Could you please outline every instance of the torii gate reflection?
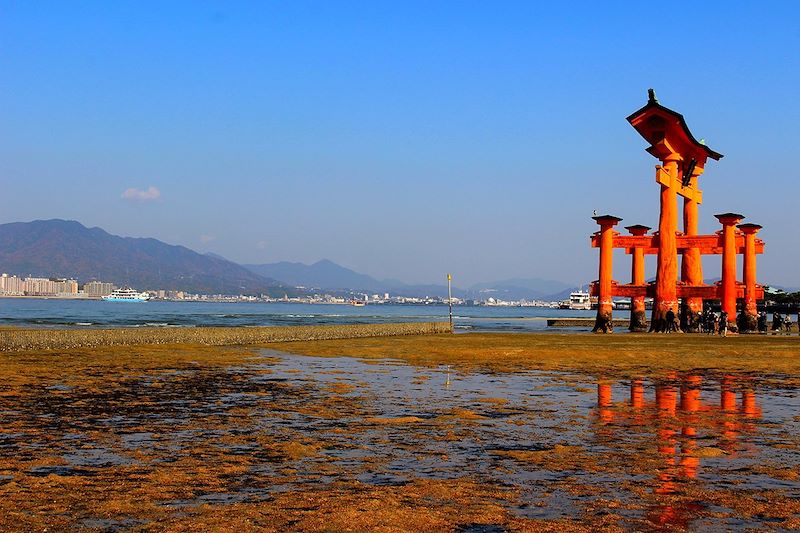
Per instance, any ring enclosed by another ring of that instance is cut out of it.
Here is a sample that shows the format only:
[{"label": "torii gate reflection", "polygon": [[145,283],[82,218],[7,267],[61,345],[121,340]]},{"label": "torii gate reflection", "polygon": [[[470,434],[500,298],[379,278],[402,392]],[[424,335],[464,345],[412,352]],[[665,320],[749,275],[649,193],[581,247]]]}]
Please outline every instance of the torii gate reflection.
[{"label": "torii gate reflection", "polygon": [[[606,435],[619,431],[629,431],[631,427],[654,425],[657,441],[655,452],[663,466],[656,474],[657,484],[653,491],[656,494],[670,494],[677,491],[677,483],[681,480],[697,479],[700,473],[701,457],[697,443],[698,433],[718,434],[718,446],[732,458],[748,450],[746,443],[740,442],[739,436],[754,429],[754,421],[762,416],[750,378],[726,375],[719,379],[719,402],[704,401],[702,397],[703,376],[673,372],[653,381],[655,392],[655,400],[649,403],[645,396],[645,380],[641,378],[629,380],[629,399],[614,403],[612,381],[599,377],[597,385],[597,415],[598,429]],[[650,519],[656,523],[687,526],[690,518],[687,514],[691,509],[678,509],[671,505],[662,505]],[[741,401],[736,401],[738,391]]]}]

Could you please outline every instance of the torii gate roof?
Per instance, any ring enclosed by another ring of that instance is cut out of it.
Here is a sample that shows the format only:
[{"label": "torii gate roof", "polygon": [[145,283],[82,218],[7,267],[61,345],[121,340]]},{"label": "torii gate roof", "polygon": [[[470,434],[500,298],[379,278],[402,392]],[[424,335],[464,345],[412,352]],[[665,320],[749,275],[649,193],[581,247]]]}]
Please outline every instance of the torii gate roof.
[{"label": "torii gate roof", "polygon": [[664,156],[662,145],[666,142],[671,148],[682,156],[685,161],[695,159],[700,168],[704,167],[705,161],[709,157],[715,160],[720,160],[724,156],[696,140],[690,131],[683,116],[676,112],[659,104],[655,97],[654,91],[650,89],[647,104],[629,116],[626,119],[651,146],[646,150],[656,157],[660,158]]}]

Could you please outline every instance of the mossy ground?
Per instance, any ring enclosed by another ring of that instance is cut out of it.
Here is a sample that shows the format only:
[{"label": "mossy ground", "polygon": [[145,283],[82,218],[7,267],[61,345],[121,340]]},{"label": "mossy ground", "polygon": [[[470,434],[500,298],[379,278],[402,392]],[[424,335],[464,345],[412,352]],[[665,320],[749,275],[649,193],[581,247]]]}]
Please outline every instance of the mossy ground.
[{"label": "mossy ground", "polygon": [[343,341],[293,342],[281,344],[279,349],[291,353],[326,356],[351,356],[365,358],[395,358],[417,365],[451,365],[455,368],[466,370],[482,369],[501,372],[513,372],[523,370],[548,370],[629,376],[700,369],[735,372],[780,373],[800,377],[800,336],[743,335],[723,337],[694,334],[561,334],[547,333],[519,334],[475,333],[469,334],[402,337],[389,340],[370,338]]},{"label": "mossy ground", "polygon": [[[262,355],[258,347],[179,345],[159,345],[20,352],[0,355],[0,529],[7,531],[97,529],[165,530],[380,531],[457,530],[489,524],[511,531],[580,531],[691,527],[693,520],[733,519],[769,527],[798,528],[800,507],[797,491],[684,482],[680,491],[661,494],[654,488],[676,467],[657,451],[658,436],[668,424],[685,424],[682,419],[657,417],[641,424],[641,438],[629,438],[625,426],[588,421],[593,414],[540,401],[518,405],[491,389],[477,401],[446,408],[417,399],[415,416],[376,412],[371,398],[358,383],[368,377],[331,373],[326,384],[287,372],[278,379],[272,371],[281,354]],[[790,389],[800,381],[800,340],[796,337],[706,337],[690,335],[465,334],[269,344],[270,348],[303,355],[352,356],[382,364],[388,359],[400,360],[419,369],[434,369],[446,364],[463,376],[487,371],[492,376],[537,370],[553,375],[570,374],[560,382],[583,394],[592,395],[595,378],[615,379],[693,371],[770,376]],[[489,483],[482,475],[466,470],[448,478],[433,479],[406,471],[406,482],[386,485],[359,481],[361,475],[375,476],[388,471],[395,452],[447,465],[449,455],[479,442],[496,475],[547,474],[535,484]],[[750,476],[796,483],[795,465],[800,445],[797,436],[765,424],[761,446],[773,453],[769,459],[732,474],[738,484]],[[551,433],[586,425],[588,433],[575,443],[552,442],[540,449],[501,447],[491,440],[500,427],[512,434],[545,422],[552,425]],[[732,453],[714,436],[719,420],[705,414],[692,423],[711,432],[693,454],[703,461],[723,461]],[[519,512],[521,501],[544,509],[566,497],[575,505],[573,516],[555,518]],[[431,373],[420,372],[411,385],[429,387]],[[750,421],[739,430],[745,440],[759,429]],[[634,419],[623,404],[612,408],[624,420]],[[589,481],[594,476],[619,479],[614,485]]]}]

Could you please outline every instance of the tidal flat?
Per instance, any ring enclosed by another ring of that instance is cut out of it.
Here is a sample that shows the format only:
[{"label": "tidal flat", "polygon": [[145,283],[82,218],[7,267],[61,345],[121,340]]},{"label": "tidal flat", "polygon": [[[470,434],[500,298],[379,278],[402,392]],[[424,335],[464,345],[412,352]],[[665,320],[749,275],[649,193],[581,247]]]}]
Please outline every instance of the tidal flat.
[{"label": "tidal flat", "polygon": [[800,524],[800,337],[744,336],[725,338],[691,335],[465,334],[279,343],[260,346],[115,346],[0,354],[0,527],[3,531],[58,530],[193,531],[202,530],[279,531],[472,531],[720,530],[741,529],[795,530]]}]

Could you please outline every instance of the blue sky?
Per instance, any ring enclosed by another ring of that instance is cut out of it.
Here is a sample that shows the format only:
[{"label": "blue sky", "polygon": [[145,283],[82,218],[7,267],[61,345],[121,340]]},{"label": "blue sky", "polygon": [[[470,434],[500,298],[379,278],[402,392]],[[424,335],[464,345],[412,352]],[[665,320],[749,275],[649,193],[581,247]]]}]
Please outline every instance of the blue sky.
[{"label": "blue sky", "polygon": [[[719,229],[713,213],[736,211],[765,226],[766,253],[758,266],[761,281],[799,287],[800,239],[795,218],[800,199],[796,161],[800,34],[800,4],[793,2],[676,2],[662,18],[659,6],[635,2],[240,2],[17,2],[0,5],[0,222],[66,217],[122,235],[153,237],[241,262],[312,261],[325,257],[368,274],[414,282],[439,282],[451,270],[459,285],[513,277],[541,277],[581,284],[596,277],[597,257],[588,244],[593,209],[623,217],[623,223],[657,226],[658,189],[653,176],[655,161],[624,118],[646,102],[646,89],[654,86],[662,103],[684,114],[693,133],[726,157],[710,164],[701,180],[706,202],[700,209],[702,233]],[[617,279],[628,280],[628,258],[616,255]],[[708,278],[718,273],[718,257],[706,262]]]}]

